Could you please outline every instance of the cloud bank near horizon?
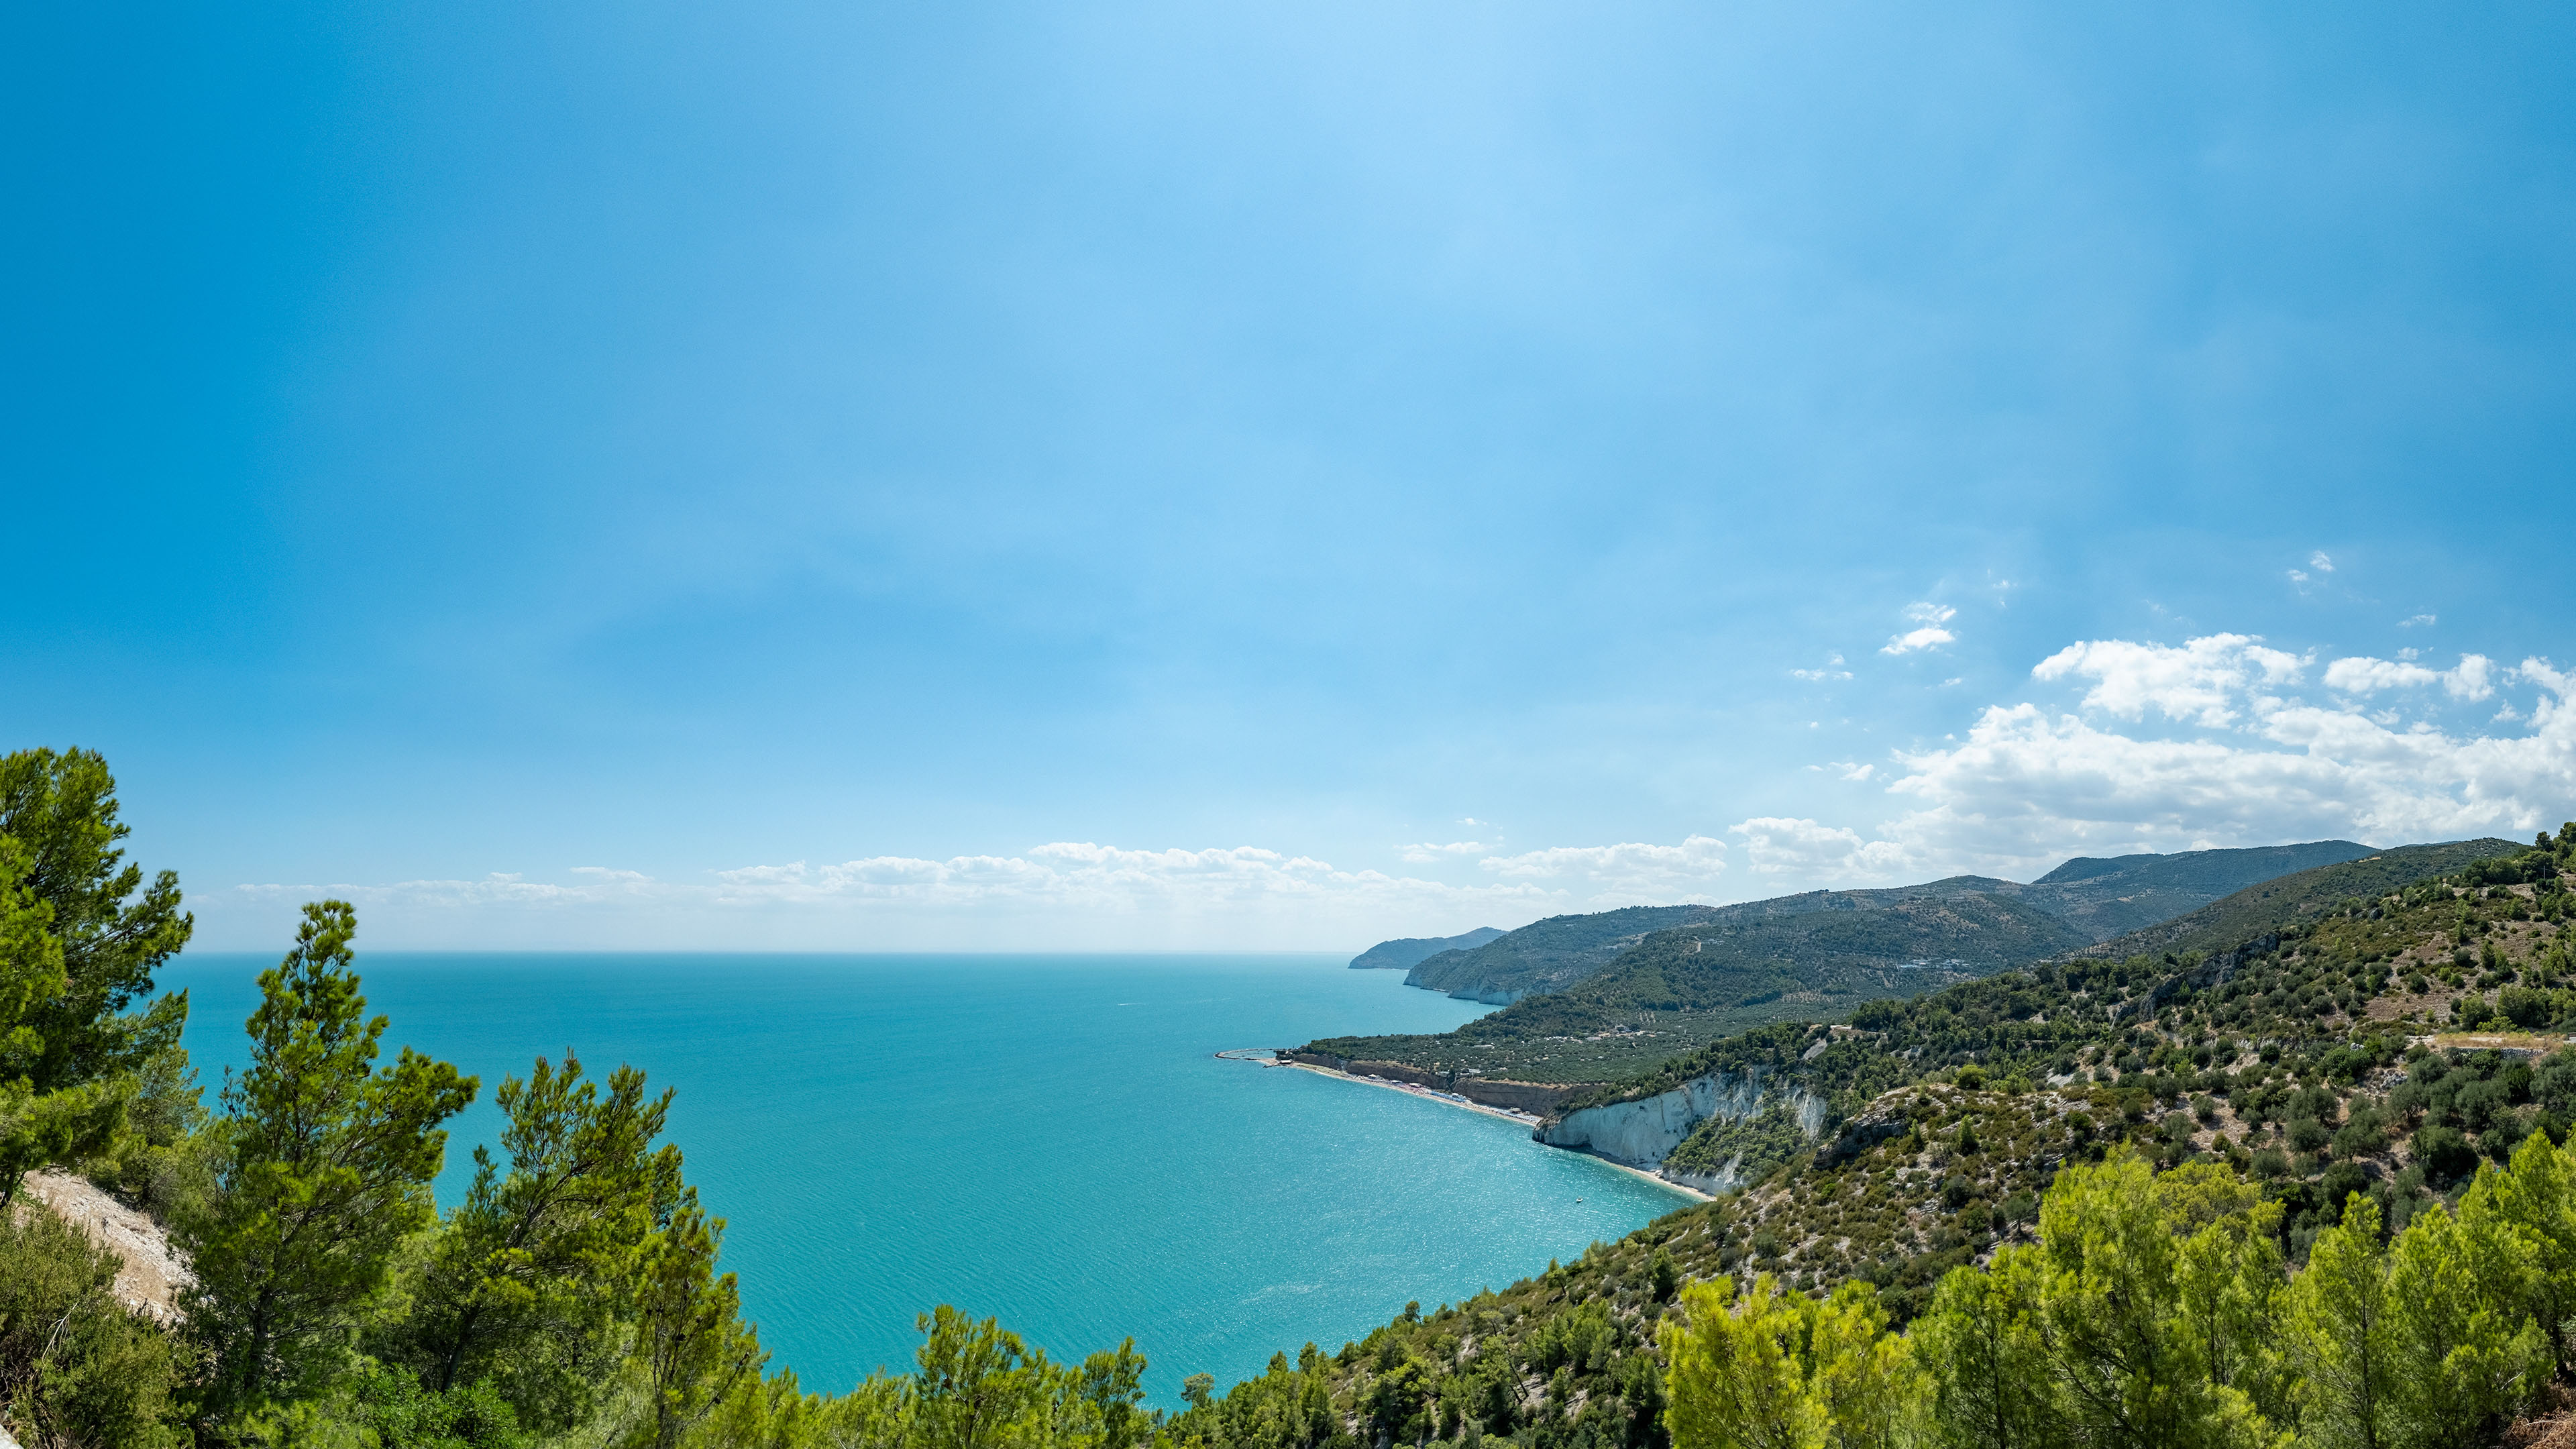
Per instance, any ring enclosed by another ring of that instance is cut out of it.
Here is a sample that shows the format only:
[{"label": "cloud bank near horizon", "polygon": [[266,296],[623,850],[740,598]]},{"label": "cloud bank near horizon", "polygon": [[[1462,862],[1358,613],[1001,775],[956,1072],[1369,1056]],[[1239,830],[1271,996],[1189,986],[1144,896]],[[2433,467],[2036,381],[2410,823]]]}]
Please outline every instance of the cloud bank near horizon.
[{"label": "cloud bank near horizon", "polygon": [[[1014,854],[744,865],[675,881],[605,866],[580,866],[549,882],[516,874],[375,884],[250,884],[193,898],[213,950],[280,942],[295,903],[329,894],[358,902],[380,945],[450,947],[564,946],[799,949],[1343,949],[1388,936],[1436,934],[1628,905],[1734,901],[1821,887],[1882,885],[1972,872],[2027,880],[2070,856],[2261,845],[2340,837],[2380,845],[2491,834],[2526,835],[2576,813],[2576,716],[2568,709],[2571,675],[2536,657],[2508,667],[2472,653],[2445,670],[2415,660],[2290,654],[2249,635],[2215,633],[2172,646],[2117,640],[2076,642],[2037,663],[2030,680],[2075,695],[2052,707],[2029,701],[1983,706],[1960,735],[1876,761],[1832,765],[1842,781],[1880,783],[1893,812],[1864,828],[1801,816],[1754,816],[1674,844],[1560,846],[1507,853],[1480,840],[1390,847],[1410,873],[1354,868],[1264,847],[1139,850],[1091,842],[1052,842]],[[2439,716],[2503,698],[2477,728],[2449,726]]]}]

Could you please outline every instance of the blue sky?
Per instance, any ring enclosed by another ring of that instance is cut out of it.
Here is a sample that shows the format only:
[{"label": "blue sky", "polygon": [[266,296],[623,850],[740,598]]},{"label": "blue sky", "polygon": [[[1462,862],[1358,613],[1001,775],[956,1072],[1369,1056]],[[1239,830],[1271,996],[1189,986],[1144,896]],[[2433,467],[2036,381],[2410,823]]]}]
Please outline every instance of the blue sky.
[{"label": "blue sky", "polygon": [[455,6],[28,13],[6,54],[8,518],[0,735],[109,753],[146,863],[180,869],[208,946],[280,945],[296,899],[352,894],[377,946],[1330,947],[1640,900],[1729,899],[1978,869],[2027,875],[2070,853],[2349,836],[2378,843],[2528,829],[2576,815],[2571,442],[2576,436],[2576,22],[2557,9],[1477,5]]}]

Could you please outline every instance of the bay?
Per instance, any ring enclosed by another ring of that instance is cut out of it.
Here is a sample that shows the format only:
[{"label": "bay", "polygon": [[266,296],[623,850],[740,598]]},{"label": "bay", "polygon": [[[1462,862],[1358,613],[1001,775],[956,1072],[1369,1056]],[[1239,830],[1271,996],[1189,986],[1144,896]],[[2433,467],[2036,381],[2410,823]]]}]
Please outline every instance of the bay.
[{"label": "bay", "polygon": [[[1678,1194],[1598,1161],[1534,1144],[1523,1126],[1384,1089],[1213,1057],[1222,1048],[1285,1046],[1336,1033],[1446,1030],[1488,1009],[1402,986],[1400,973],[1347,970],[1345,957],[1304,955],[906,956],[375,953],[360,957],[370,1009],[391,1017],[386,1054],[407,1043],[483,1078],[477,1104],[456,1121],[438,1197],[453,1206],[469,1181],[472,1144],[497,1142],[499,1079],[573,1047],[594,1076],[629,1061],[678,1092],[669,1127],[710,1210],[729,1219],[723,1255],[776,1366],[793,1365],[807,1389],[841,1391],[874,1366],[909,1367],[916,1314],[944,1301],[991,1316],[1062,1357],[1137,1339],[1155,1403],[1176,1406],[1181,1377],[1205,1370],[1227,1385],[1311,1340],[1328,1351],[1420,1301],[1425,1309],[1516,1280],[1686,1204]],[[243,1059],[257,973],[276,957],[188,953],[161,980],[193,995],[186,1041],[210,1088]]]}]

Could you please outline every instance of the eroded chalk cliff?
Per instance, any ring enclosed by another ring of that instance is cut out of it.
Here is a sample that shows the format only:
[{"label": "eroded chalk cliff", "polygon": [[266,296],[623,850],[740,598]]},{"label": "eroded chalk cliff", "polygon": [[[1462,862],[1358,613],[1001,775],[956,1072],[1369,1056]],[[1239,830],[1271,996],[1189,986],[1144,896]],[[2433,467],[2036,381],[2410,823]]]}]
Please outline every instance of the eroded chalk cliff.
[{"label": "eroded chalk cliff", "polygon": [[1827,1119],[1826,1103],[1795,1081],[1777,1082],[1764,1068],[1752,1067],[1741,1071],[1712,1073],[1651,1097],[1583,1108],[1543,1121],[1532,1136],[1549,1145],[1588,1152],[1625,1165],[1659,1172],[1670,1180],[1710,1192],[1736,1186],[1737,1162],[1683,1165],[1667,1163],[1676,1150],[1706,1122],[1730,1123],[1752,1119],[1769,1109],[1785,1117],[1803,1139],[1812,1140],[1823,1132]]}]

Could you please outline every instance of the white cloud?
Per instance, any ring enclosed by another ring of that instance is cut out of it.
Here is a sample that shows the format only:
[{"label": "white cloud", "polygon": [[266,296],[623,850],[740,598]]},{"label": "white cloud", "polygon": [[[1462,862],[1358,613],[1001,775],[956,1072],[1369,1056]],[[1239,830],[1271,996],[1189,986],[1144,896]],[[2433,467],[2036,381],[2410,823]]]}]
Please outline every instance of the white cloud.
[{"label": "white cloud", "polygon": [[2043,661],[2033,669],[2033,677],[2047,682],[2073,675],[2095,680],[2082,705],[2136,721],[2151,707],[2171,719],[2216,728],[2235,720],[2238,695],[2252,687],[2275,687],[2298,682],[2304,662],[2296,656],[2261,646],[2258,636],[2219,634],[2168,646],[2114,640],[2078,642]]},{"label": "white cloud", "polygon": [[2429,627],[2435,625],[2437,621],[2436,615],[2429,613],[2423,613],[2408,618],[2399,622],[2398,628]]},{"label": "white cloud", "polygon": [[1902,864],[1903,846],[1889,841],[1869,842],[1851,829],[1824,826],[1811,819],[1754,817],[1732,827],[1730,832],[1746,837],[1750,871],[1762,875],[1794,874],[1811,882],[1873,877]]},{"label": "white cloud", "polygon": [[2360,655],[2332,661],[2323,674],[2325,686],[2343,693],[2365,695],[2387,689],[2419,687],[2439,683],[2452,698],[2468,701],[2486,700],[2495,693],[2493,662],[2484,655],[2467,654],[2453,670],[2437,671],[2405,659],[2390,661]]},{"label": "white cloud", "polygon": [[1676,903],[1711,899],[1720,875],[1726,870],[1726,843],[1713,837],[1692,835],[1676,846],[1630,843],[1593,847],[1558,847],[1484,859],[1481,868],[1509,880],[1577,880],[1589,887],[1594,910],[1617,905]]},{"label": "white cloud", "polygon": [[2335,568],[2334,563],[2326,553],[2320,550],[2313,552],[2309,562],[2309,566],[2321,573],[2332,573]]},{"label": "white cloud", "polygon": [[1880,653],[1888,655],[1899,655],[1955,642],[1958,636],[1944,626],[1957,615],[1954,608],[1927,602],[1917,602],[1907,607],[1903,616],[1918,624],[1917,628],[1891,637]]},{"label": "white cloud", "polygon": [[2420,686],[2437,682],[2441,676],[2437,671],[2409,662],[2383,660],[2367,657],[2349,657],[2333,661],[2324,672],[2324,682],[2328,688],[2350,694],[2368,694],[2384,689]]},{"label": "white cloud", "polygon": [[[804,861],[742,866],[683,881],[605,867],[574,867],[567,883],[536,882],[517,874],[373,884],[246,885],[190,898],[205,913],[201,944],[217,949],[281,944],[291,937],[295,905],[330,896],[357,903],[373,946],[542,945],[831,949],[1341,949],[1392,936],[1516,925],[1549,914],[1712,899],[1729,847],[1713,837],[1693,836],[1676,845],[1633,843],[1484,856],[1477,866],[1484,879],[1465,884],[1335,866],[1318,859],[1259,848],[1134,850],[1088,842],[1055,842],[1015,854],[932,859],[887,855],[819,865]],[[1435,860],[1457,860],[1487,847],[1462,842],[1422,847]]]},{"label": "white cloud", "polygon": [[[360,904],[372,945],[854,949],[1351,949],[1388,936],[1435,934],[1623,905],[1737,899],[1808,887],[1889,884],[1971,872],[2027,879],[2067,857],[2344,837],[2376,844],[2530,832],[2576,816],[2576,677],[2536,657],[2507,670],[2471,654],[2450,670],[2361,656],[2322,663],[2327,702],[2313,705],[2288,693],[2319,661],[2268,648],[2249,635],[2218,634],[2171,646],[2110,640],[2075,643],[2036,666],[2032,680],[2081,691],[2072,702],[1990,704],[1958,735],[1875,762],[1834,761],[1841,782],[1885,785],[1892,812],[1872,828],[1767,814],[1732,825],[1744,869],[1731,871],[1727,841],[1697,833],[1674,845],[1633,842],[1498,853],[1485,838],[1403,847],[1408,862],[1447,869],[1396,875],[1258,847],[1145,851],[1087,842],[1054,842],[1015,854],[746,865],[673,880],[601,864],[570,868],[558,882],[511,873],[366,885],[256,885],[193,895],[203,949],[283,948],[299,901],[334,895]],[[2478,734],[2410,715],[2436,683],[2453,702],[2515,693]]]},{"label": "white cloud", "polygon": [[[2382,844],[2499,834],[2518,838],[2576,816],[2576,719],[2569,675],[2536,658],[2504,672],[2475,655],[2450,672],[2375,660],[2335,660],[2326,679],[2419,686],[2438,680],[2459,699],[2484,698],[2503,676],[2537,687],[2531,710],[2488,722],[2523,724],[2517,735],[2455,733],[2427,721],[2279,698],[2269,687],[2293,680],[2304,661],[2257,647],[2245,636],[2215,636],[2173,649],[2114,641],[2073,645],[2034,672],[2044,680],[2078,675],[2098,681],[2074,713],[2023,703],[1986,707],[1963,739],[1896,756],[1889,794],[1911,807],[1866,835],[1798,822],[1747,820],[1736,831],[1763,839],[1747,853],[1754,874],[1803,874],[1808,884],[1876,884],[1972,871],[2026,879],[2068,857],[2342,838]],[[2116,727],[2153,709],[2199,730],[2177,738],[2143,738]]]}]

